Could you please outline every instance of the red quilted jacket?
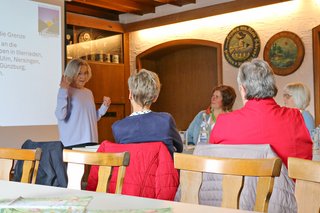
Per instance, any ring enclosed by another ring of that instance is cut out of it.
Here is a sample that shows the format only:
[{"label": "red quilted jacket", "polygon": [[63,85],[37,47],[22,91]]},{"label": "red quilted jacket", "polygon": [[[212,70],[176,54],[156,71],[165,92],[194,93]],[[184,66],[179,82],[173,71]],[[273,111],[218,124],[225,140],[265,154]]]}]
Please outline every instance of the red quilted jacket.
[{"label": "red quilted jacket", "polygon": [[[175,196],[179,181],[178,173],[174,166],[173,160],[166,146],[161,142],[133,143],[135,144],[118,144],[107,141],[104,141],[99,147],[98,152],[119,152],[128,151],[130,154],[130,161],[129,166],[127,166],[123,185],[122,194],[129,195],[152,198],[167,200],[173,200]],[[98,166],[92,166],[90,172],[88,180],[87,190],[95,191],[97,186]],[[115,168],[107,192],[114,193],[115,191],[117,172],[118,168]]]}]

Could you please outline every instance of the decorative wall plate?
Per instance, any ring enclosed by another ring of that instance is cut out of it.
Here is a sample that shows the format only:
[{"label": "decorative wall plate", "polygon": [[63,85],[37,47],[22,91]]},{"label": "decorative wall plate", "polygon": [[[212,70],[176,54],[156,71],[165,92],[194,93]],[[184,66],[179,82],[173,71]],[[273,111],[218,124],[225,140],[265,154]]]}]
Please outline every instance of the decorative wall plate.
[{"label": "decorative wall plate", "polygon": [[89,32],[83,31],[85,32],[80,33],[78,39],[79,42],[83,42],[92,40],[91,35]]},{"label": "decorative wall plate", "polygon": [[235,67],[239,67],[243,62],[250,60],[257,57],[260,51],[260,46],[261,44],[258,35],[254,29],[248,26],[244,25],[240,25],[231,30],[227,36],[224,42],[224,54],[225,58],[231,65]]},{"label": "decorative wall plate", "polygon": [[272,36],[267,43],[264,49],[264,60],[266,60],[273,69],[275,74],[284,76],[292,73],[297,70],[300,66],[303,60],[304,56],[304,46],[300,38],[294,33],[287,31],[282,31]]}]

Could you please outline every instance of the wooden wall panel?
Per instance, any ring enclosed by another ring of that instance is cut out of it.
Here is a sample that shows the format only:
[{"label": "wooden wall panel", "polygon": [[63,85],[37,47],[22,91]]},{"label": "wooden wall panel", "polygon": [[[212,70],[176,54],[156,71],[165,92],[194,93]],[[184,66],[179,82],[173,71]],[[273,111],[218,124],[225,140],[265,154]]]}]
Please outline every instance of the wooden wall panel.
[{"label": "wooden wall panel", "polygon": [[112,98],[112,103],[117,104],[121,104],[126,102],[127,97],[125,97],[125,90],[124,83],[125,85],[124,68],[124,64],[110,64],[95,62],[88,61],[91,67],[92,71],[92,77],[86,86],[91,89],[94,95],[96,103],[101,103],[104,96],[108,96]]},{"label": "wooden wall panel", "polygon": [[[112,105],[111,105],[107,112],[98,122],[98,126],[99,142],[101,142],[105,140],[114,141],[114,137],[113,136],[111,127],[113,123],[120,119],[124,118],[125,105],[123,104],[114,104]],[[96,107],[99,108],[101,104],[97,104]]]},{"label": "wooden wall panel", "polygon": [[177,124],[177,128],[184,131],[188,126],[194,117],[199,111],[208,107],[210,103],[212,88],[218,84],[217,63],[217,49],[211,47],[201,46],[190,46],[192,47],[177,50],[157,58],[152,62],[149,60],[142,60],[142,67],[149,68],[156,67],[152,70],[158,73],[162,86],[160,95],[156,103],[152,104],[152,110],[157,111],[162,111],[171,113],[175,119]]},{"label": "wooden wall panel", "polygon": [[128,104],[127,98],[125,90],[126,87],[124,65],[122,64],[110,64],[95,62],[88,61],[92,69],[92,77],[86,86],[92,90],[97,108],[102,104],[103,96],[110,96],[112,103],[105,116],[100,119],[98,125],[99,143],[105,140],[114,141],[114,140],[111,128],[112,124],[116,121],[125,118],[125,109]]}]

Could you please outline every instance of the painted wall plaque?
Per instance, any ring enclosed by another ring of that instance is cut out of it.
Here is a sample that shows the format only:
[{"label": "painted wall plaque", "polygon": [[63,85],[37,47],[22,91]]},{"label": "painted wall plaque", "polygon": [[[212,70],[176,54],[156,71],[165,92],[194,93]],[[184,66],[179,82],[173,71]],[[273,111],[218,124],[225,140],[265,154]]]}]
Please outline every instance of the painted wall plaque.
[{"label": "painted wall plaque", "polygon": [[272,36],[267,43],[264,49],[264,60],[266,60],[272,68],[275,74],[284,76],[292,73],[297,70],[300,66],[303,60],[304,56],[304,46],[300,38],[294,33],[287,31],[282,31]]},{"label": "painted wall plaque", "polygon": [[224,42],[224,54],[225,58],[231,65],[235,67],[239,67],[243,62],[250,60],[257,57],[260,51],[260,45],[261,47],[260,39],[258,35],[254,29],[248,26],[244,25],[240,25],[231,30],[227,36]]}]

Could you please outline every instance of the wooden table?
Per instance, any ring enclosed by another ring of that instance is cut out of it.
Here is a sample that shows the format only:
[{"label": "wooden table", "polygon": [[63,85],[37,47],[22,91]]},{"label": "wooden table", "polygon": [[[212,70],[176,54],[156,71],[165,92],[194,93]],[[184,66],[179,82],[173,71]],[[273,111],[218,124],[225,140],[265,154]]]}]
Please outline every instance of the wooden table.
[{"label": "wooden table", "polygon": [[74,196],[92,196],[93,198],[90,202],[87,208],[89,210],[110,210],[133,209],[143,209],[166,208],[171,208],[173,213],[183,213],[187,212],[204,213],[213,213],[217,212],[222,213],[249,213],[249,211],[231,209],[216,207],[201,205],[191,204],[176,202],[153,199],[144,198],[132,196],[120,195],[106,193],[102,193],[69,189],[56,187],[46,186],[31,184],[27,184],[15,182],[4,181],[0,180],[0,199],[13,199],[21,196],[24,198],[46,198],[53,197]]}]

